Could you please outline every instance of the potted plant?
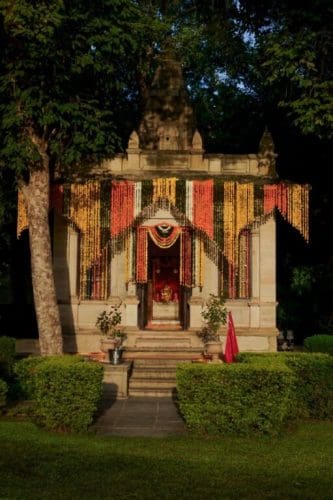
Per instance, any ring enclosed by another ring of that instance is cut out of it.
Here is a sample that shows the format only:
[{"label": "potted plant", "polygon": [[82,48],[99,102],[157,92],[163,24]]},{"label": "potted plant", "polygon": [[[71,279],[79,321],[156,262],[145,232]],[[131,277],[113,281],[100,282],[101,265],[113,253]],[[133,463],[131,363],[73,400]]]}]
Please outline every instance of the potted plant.
[{"label": "potted plant", "polygon": [[204,326],[197,333],[203,342],[205,347],[206,353],[212,355],[213,362],[219,360],[219,357],[222,352],[222,344],[219,333],[221,326],[226,324],[227,320],[227,310],[225,306],[225,298],[211,294],[210,295],[205,307],[202,312],[201,315],[205,322]]},{"label": "potted plant", "polygon": [[113,352],[113,361],[115,365],[119,362],[121,353],[121,348],[124,341],[127,337],[126,333],[120,328],[121,318],[121,314],[117,306],[111,306],[109,313],[105,310],[100,313],[97,318],[96,325],[101,332],[104,338],[101,339],[101,351],[108,353],[111,349]]}]

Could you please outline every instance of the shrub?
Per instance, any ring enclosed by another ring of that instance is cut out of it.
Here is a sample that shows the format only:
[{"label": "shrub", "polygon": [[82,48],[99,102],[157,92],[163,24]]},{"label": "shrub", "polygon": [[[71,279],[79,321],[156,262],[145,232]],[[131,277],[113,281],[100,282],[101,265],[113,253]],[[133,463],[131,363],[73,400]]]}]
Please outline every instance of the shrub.
[{"label": "shrub", "polygon": [[292,355],[287,355],[285,359],[287,366],[292,369],[296,377],[296,385],[295,389],[299,400],[299,406],[304,408],[304,416],[320,419],[331,419],[333,415],[333,358],[327,354],[317,353],[300,353]]},{"label": "shrub", "polygon": [[249,363],[239,363],[230,365],[198,364],[180,365],[177,369],[177,383],[179,406],[188,426],[194,431],[210,433],[228,433],[245,435],[251,432],[273,434],[281,430],[295,413],[295,402],[293,394],[295,380],[291,370],[283,364],[272,366],[257,365]]},{"label": "shrub", "polygon": [[6,405],[7,385],[6,382],[4,380],[0,379],[0,408]]},{"label": "shrub", "polygon": [[312,352],[319,352],[328,354],[333,355],[333,335],[315,335],[310,337],[305,338],[304,343],[304,347],[307,351]]},{"label": "shrub", "polygon": [[86,361],[76,356],[58,356],[47,358],[35,368],[34,381],[34,405],[33,412],[36,423],[50,430],[84,432],[92,422],[102,392],[103,366],[93,362]]},{"label": "shrub", "polygon": [[32,400],[35,396],[35,376],[37,368],[40,364],[45,362],[48,358],[40,356],[31,356],[22,359],[15,364],[14,368],[14,372],[17,377],[20,389],[21,394],[24,399]]},{"label": "shrub", "polygon": [[4,336],[0,338],[0,376],[6,379],[12,376],[13,372],[13,368],[15,361],[16,354],[15,343],[16,342],[14,338]]},{"label": "shrub", "polygon": [[333,358],[326,354],[316,353],[249,353],[244,352],[237,355],[237,360],[243,363],[248,363],[258,365],[271,365],[284,364],[292,370],[295,376],[294,395],[298,402],[297,404],[299,416],[316,418],[321,419],[327,419],[332,418],[333,412]]}]

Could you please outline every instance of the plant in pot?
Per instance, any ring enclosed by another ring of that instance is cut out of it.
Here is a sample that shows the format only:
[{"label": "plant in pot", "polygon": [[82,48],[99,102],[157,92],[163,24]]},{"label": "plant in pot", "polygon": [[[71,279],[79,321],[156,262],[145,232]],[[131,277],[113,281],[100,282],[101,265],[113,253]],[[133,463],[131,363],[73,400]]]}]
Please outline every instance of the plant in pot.
[{"label": "plant in pot", "polygon": [[210,294],[209,298],[201,314],[201,315],[205,322],[204,326],[197,333],[203,342],[205,347],[205,352],[211,355],[213,361],[218,361],[222,352],[222,344],[219,333],[221,326],[226,324],[227,320],[227,310],[225,306],[225,300],[223,297]]},{"label": "plant in pot", "polygon": [[121,314],[117,306],[111,306],[109,313],[105,310],[100,313],[97,318],[96,325],[102,333],[103,337],[101,340],[101,351],[108,353],[111,349],[113,352],[113,361],[115,365],[120,361],[122,344],[127,337],[126,333],[120,328],[121,318]]}]

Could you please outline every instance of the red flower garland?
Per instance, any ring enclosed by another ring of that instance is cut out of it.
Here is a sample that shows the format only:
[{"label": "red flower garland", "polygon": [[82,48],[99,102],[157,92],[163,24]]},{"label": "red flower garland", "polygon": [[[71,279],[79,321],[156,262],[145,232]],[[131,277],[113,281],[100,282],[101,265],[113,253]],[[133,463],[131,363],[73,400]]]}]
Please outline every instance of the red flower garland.
[{"label": "red flower garland", "polygon": [[128,228],[133,223],[134,217],[134,200],[135,184],[131,181],[112,181],[111,206],[111,237],[119,235],[124,230]]},{"label": "red flower garland", "polygon": [[213,200],[213,180],[212,179],[208,180],[201,181],[193,180],[193,222],[195,226],[199,229],[204,231],[212,240],[213,238],[214,229],[213,218],[213,209],[214,205]]}]

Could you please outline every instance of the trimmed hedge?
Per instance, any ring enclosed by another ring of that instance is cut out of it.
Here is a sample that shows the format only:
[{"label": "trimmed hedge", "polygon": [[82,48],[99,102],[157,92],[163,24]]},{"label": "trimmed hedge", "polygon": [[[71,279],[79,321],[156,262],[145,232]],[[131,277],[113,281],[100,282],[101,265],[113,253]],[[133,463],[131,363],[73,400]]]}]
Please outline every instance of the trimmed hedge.
[{"label": "trimmed hedge", "polygon": [[42,363],[46,362],[50,358],[39,356],[35,356],[31,355],[18,361],[14,367],[14,372],[16,375],[20,386],[21,394],[24,399],[33,400],[35,397],[35,374],[38,366]]},{"label": "trimmed hedge", "polygon": [[201,432],[244,434],[251,432],[271,434],[277,433],[289,423],[296,423],[300,418],[332,419],[333,413],[333,358],[327,354],[293,353],[240,353],[237,358],[238,363],[218,365],[210,364],[200,364],[180,365],[177,370],[177,386],[180,409],[190,429]]},{"label": "trimmed hedge", "polygon": [[83,357],[77,356],[64,355],[50,357],[30,356],[17,362],[15,366],[15,372],[18,378],[22,393],[24,397],[33,401],[33,415],[36,423],[50,430],[83,431],[90,425],[102,392],[103,366],[93,362],[84,361]]},{"label": "trimmed hedge", "polygon": [[304,347],[307,351],[312,352],[318,352],[325,353],[329,354],[333,356],[333,335],[315,335],[310,337],[305,338],[304,343]]},{"label": "trimmed hedge", "polygon": [[6,382],[4,380],[0,379],[0,408],[6,405],[6,402],[7,388],[8,390]]},{"label": "trimmed hedge", "polygon": [[202,432],[214,434],[225,433],[243,435],[250,433],[259,433],[272,434],[277,433],[289,422],[291,417],[296,411],[293,390],[295,378],[290,369],[283,364],[272,366],[257,365],[250,363],[236,363],[234,364],[182,364],[177,369],[177,384],[179,407],[189,428],[197,432]]},{"label": "trimmed hedge", "polygon": [[292,370],[295,376],[294,396],[298,402],[298,413],[300,417],[308,417],[320,419],[331,419],[333,415],[333,358],[327,354],[320,353],[249,353],[244,352],[237,355],[237,360],[242,363],[274,365],[279,364],[284,364]]},{"label": "trimmed hedge", "polygon": [[0,338],[0,376],[6,379],[12,376],[13,372],[14,363],[15,363],[16,352],[15,345],[16,342],[14,338],[4,336]]},{"label": "trimmed hedge", "polygon": [[33,385],[34,400],[33,411],[34,418],[37,424],[50,430],[84,432],[92,422],[97,406],[102,394],[102,385],[104,369],[102,365],[84,360],[76,356],[59,356],[46,358],[34,368]]},{"label": "trimmed hedge", "polygon": [[[59,356],[50,357],[31,355],[27,357],[22,359],[17,362],[14,367],[14,372],[18,380],[21,396],[25,399],[31,400],[35,399],[35,393],[36,387],[35,376],[37,368],[43,363],[48,362],[54,359],[59,359]],[[79,356],[63,356],[61,359],[68,359],[72,363],[82,362],[82,358]]]},{"label": "trimmed hedge", "polygon": [[300,353],[294,355],[286,356],[286,363],[292,370],[296,376],[296,393],[298,397],[300,406],[305,409],[305,416],[318,419],[333,419],[333,357],[327,354],[317,353]]}]

